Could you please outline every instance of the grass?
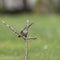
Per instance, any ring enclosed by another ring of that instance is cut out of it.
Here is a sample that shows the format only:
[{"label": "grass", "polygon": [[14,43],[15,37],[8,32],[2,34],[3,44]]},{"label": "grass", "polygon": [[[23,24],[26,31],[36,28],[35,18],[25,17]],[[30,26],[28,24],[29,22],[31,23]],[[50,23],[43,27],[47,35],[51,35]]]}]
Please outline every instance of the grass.
[{"label": "grass", "polygon": [[44,15],[30,14],[17,14],[13,15],[9,14],[0,14],[0,60],[24,60],[25,56],[25,43],[23,39],[22,38],[18,38],[11,30],[10,32],[10,29],[3,25],[1,21],[1,20],[5,20],[6,21],[15,28],[16,28],[16,29],[19,33],[23,28],[25,25],[27,19],[31,20],[30,21],[35,23],[34,26],[33,24],[29,30],[29,35],[31,35],[36,36],[36,35],[38,36],[37,40],[33,41],[35,40],[30,40],[29,43],[29,53],[28,60],[60,60],[60,15]]}]

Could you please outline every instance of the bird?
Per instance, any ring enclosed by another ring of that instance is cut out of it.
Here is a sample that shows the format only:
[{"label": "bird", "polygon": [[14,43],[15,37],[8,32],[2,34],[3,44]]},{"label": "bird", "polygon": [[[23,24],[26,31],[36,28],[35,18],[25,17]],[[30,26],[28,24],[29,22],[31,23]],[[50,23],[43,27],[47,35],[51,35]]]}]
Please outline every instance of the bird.
[{"label": "bird", "polygon": [[2,23],[12,30],[18,37],[22,37],[25,41],[26,39],[26,37],[29,41],[31,39],[35,40],[37,38],[35,37],[28,37],[27,38],[28,33],[28,30],[33,23],[29,23],[29,21],[27,21],[27,23],[24,29],[22,30],[20,30],[22,31],[18,33],[17,30],[4,21],[2,21]]},{"label": "bird", "polygon": [[22,37],[20,35],[25,36],[23,37],[27,37],[29,27],[34,23],[32,23],[27,25],[26,26],[20,33],[21,34],[17,37]]},{"label": "bird", "polygon": [[28,23],[28,20],[27,23],[24,29],[22,30],[20,30],[22,31],[18,33],[16,30],[17,29],[15,29],[7,23],[4,21],[2,21],[5,25],[11,29],[14,33],[18,35],[18,37],[25,37],[23,38],[27,37],[29,27],[34,23]]}]

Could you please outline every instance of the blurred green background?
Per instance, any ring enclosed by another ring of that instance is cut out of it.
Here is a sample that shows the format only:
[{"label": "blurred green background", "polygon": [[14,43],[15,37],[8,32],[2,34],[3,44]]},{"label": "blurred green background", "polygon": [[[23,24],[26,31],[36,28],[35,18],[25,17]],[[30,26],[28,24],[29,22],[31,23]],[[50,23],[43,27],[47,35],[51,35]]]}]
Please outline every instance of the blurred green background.
[{"label": "blurred green background", "polygon": [[41,15],[33,13],[28,14],[30,13],[24,13],[22,14],[0,14],[0,55],[0,60],[24,60],[25,58],[25,42],[22,38],[18,38],[8,27],[4,26],[4,25],[1,21],[4,20],[10,24],[12,26],[19,32],[25,27],[26,21],[27,19],[34,23],[29,30],[29,35],[32,36],[30,35],[34,36],[38,36],[39,37],[35,40],[30,40],[29,43],[29,51],[28,60],[60,60],[60,15],[51,15],[47,14],[45,15]]},{"label": "blurred green background", "polygon": [[29,32],[29,34],[27,35],[32,36],[37,36],[37,39],[35,40],[29,40],[29,45],[28,43],[29,51],[28,60],[60,60],[60,2],[59,4],[60,0],[36,0],[38,1],[34,0],[25,0],[23,1],[29,1],[26,3],[27,2],[23,3],[25,4],[23,8],[23,4],[22,0],[0,0],[0,60],[25,60],[25,42],[22,38],[18,38],[11,30],[2,23],[2,19],[3,20],[5,21],[12,26],[19,32],[25,27],[26,21],[27,20],[31,20],[29,21],[35,23],[30,27]]}]

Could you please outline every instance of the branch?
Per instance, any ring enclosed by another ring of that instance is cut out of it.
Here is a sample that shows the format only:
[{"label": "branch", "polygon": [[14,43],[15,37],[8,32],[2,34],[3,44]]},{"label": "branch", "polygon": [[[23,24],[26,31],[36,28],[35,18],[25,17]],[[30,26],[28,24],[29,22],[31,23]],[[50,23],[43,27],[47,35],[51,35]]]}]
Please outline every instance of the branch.
[{"label": "branch", "polygon": [[34,40],[38,38],[36,37],[27,37],[28,40],[33,39]]},{"label": "branch", "polygon": [[9,27],[11,31],[12,30],[15,34],[19,35],[19,33],[15,30],[17,29],[15,29],[7,23],[4,21],[1,22],[8,27],[8,29]]},{"label": "branch", "polygon": [[[8,27],[9,29],[10,27],[10,31],[11,30],[16,34],[19,36],[20,35],[24,40],[28,40],[33,39],[34,40],[38,38],[34,37],[26,37],[16,31],[16,29],[15,29],[7,23],[4,21],[1,22]],[[32,24],[31,22],[30,27]]]}]

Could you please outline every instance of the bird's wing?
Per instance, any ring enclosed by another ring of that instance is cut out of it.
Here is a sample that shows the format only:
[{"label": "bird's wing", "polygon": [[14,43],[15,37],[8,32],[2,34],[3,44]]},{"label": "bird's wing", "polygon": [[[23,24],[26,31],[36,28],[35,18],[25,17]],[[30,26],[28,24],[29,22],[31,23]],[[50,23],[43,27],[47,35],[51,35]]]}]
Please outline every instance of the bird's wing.
[{"label": "bird's wing", "polygon": [[17,29],[15,29],[7,23],[4,21],[2,21],[4,25],[6,25],[9,29],[10,27],[10,31],[11,29],[15,34],[20,35],[16,30]]}]

